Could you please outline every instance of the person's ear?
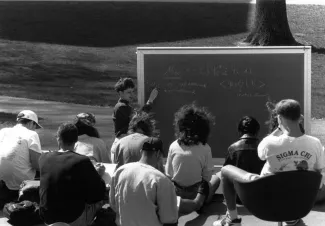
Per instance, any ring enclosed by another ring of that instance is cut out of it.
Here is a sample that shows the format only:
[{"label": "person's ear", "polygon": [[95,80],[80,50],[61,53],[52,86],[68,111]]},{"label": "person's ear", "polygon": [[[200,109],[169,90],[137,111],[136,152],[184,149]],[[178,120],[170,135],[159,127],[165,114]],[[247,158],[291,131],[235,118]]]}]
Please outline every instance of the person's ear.
[{"label": "person's ear", "polygon": [[301,113],[299,121],[300,124],[304,124],[304,117]]},{"label": "person's ear", "polygon": [[160,151],[156,151],[156,158],[159,160],[161,156],[161,155]]},{"label": "person's ear", "polygon": [[36,129],[36,125],[33,121],[29,121],[27,124],[27,125],[30,130],[35,130]]}]

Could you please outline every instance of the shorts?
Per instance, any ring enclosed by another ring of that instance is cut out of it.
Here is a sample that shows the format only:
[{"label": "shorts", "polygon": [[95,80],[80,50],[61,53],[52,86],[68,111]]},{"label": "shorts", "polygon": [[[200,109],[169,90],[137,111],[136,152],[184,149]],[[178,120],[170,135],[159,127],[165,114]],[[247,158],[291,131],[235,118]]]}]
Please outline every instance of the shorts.
[{"label": "shorts", "polygon": [[194,184],[190,186],[182,186],[178,184],[174,181],[173,182],[175,186],[176,194],[178,196],[179,196],[184,199],[193,199],[197,196],[198,190],[202,182],[199,182]]}]

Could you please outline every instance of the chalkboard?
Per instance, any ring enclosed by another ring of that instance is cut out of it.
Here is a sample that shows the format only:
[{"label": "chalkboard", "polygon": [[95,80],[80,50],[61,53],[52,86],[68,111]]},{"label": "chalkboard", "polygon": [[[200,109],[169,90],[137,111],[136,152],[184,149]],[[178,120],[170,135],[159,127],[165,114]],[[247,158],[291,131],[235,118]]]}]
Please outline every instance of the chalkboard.
[{"label": "chalkboard", "polygon": [[137,49],[138,69],[138,101],[140,105],[146,101],[153,87],[158,87],[159,94],[153,105],[153,109],[165,148],[165,154],[167,154],[170,143],[175,140],[173,122],[175,112],[185,104],[189,104],[195,101],[197,105],[207,107],[215,117],[215,122],[208,142],[212,149],[213,157],[222,160],[225,156],[228,146],[238,139],[237,124],[242,116],[247,115],[255,117],[261,123],[260,139],[267,135],[268,129],[265,123],[270,116],[265,105],[267,101],[277,101],[287,98],[299,100],[304,111],[306,133],[310,133],[310,122],[311,96],[310,79],[311,67],[310,62],[311,48],[306,46],[300,47],[247,47],[239,48],[235,47],[223,48],[154,48],[146,47]]}]

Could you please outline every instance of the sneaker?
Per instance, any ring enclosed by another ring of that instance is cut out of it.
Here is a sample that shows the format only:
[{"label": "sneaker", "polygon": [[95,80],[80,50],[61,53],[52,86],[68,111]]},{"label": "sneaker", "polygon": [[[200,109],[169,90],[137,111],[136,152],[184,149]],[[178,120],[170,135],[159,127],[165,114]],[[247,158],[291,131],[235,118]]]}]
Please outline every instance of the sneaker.
[{"label": "sneaker", "polygon": [[297,225],[300,221],[300,219],[296,219],[298,220],[287,221],[285,222],[285,226],[293,226]]},{"label": "sneaker", "polygon": [[235,219],[231,220],[229,214],[227,214],[224,218],[214,222],[213,225],[214,226],[239,226],[243,225],[241,223],[242,219],[240,218]]}]

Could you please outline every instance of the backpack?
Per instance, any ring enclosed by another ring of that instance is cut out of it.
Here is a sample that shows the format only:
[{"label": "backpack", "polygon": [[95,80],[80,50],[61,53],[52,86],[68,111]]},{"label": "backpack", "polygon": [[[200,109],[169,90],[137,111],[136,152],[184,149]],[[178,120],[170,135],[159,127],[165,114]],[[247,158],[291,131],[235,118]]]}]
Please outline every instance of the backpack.
[{"label": "backpack", "polygon": [[38,205],[40,202],[39,189],[40,185],[40,181],[38,180],[26,180],[24,181],[23,181],[21,185],[20,185],[18,201],[20,202],[26,200],[33,202],[36,202]]},{"label": "backpack", "polygon": [[39,206],[37,203],[25,200],[26,201],[18,202],[19,203],[12,202],[5,204],[5,205],[3,209],[3,215],[9,219],[8,222],[9,223],[15,226],[31,226],[37,224],[42,223],[42,221],[39,214]]}]

